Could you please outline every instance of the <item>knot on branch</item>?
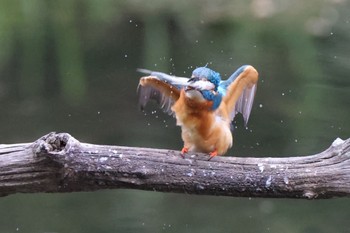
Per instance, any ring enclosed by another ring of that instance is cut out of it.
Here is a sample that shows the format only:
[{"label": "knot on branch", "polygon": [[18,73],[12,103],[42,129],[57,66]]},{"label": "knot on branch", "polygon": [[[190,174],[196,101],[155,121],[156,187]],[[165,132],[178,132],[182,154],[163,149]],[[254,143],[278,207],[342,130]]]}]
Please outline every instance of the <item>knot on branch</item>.
[{"label": "knot on branch", "polygon": [[68,133],[60,133],[52,132],[37,140],[33,145],[33,151],[36,155],[49,154],[63,154],[67,153],[72,146],[75,145],[79,144],[79,141],[78,141]]},{"label": "knot on branch", "polygon": [[329,149],[335,151],[337,155],[338,154],[341,155],[345,155],[346,157],[350,157],[350,138],[346,140],[343,140],[339,138],[338,138],[335,140],[334,141]]}]

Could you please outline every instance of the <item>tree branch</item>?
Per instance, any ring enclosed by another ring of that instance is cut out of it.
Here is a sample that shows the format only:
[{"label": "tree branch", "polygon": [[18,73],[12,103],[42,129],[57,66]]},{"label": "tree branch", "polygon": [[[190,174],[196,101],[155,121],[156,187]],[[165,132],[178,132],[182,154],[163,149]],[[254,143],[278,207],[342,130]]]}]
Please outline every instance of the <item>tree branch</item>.
[{"label": "tree branch", "polygon": [[311,199],[350,196],[350,139],[345,140],[336,139],[328,149],[318,154],[300,157],[276,158],[215,157],[212,161],[207,161],[207,156],[202,154],[188,154],[185,159],[181,158],[179,152],[170,150],[97,145],[81,143],[67,133],[51,133],[31,143],[0,145],[0,197],[15,193],[60,192],[92,191],[100,189],[107,189],[122,188],[209,195],[256,197],[299,198]]}]

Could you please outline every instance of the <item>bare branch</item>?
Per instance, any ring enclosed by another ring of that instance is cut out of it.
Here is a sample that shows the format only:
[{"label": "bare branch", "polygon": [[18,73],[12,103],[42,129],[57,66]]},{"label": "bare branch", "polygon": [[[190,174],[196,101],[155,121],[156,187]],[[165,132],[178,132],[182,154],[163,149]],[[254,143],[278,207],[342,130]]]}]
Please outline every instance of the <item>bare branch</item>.
[{"label": "bare branch", "polygon": [[212,195],[254,197],[297,198],[311,199],[350,196],[350,138],[345,141],[339,139],[335,140],[328,150],[314,155],[300,157],[278,158],[215,157],[212,161],[207,161],[207,156],[202,154],[190,154],[183,160],[178,151],[155,149],[97,145],[81,143],[67,133],[51,133],[31,143],[0,145],[0,196],[18,193],[94,191],[100,189],[108,189],[123,188],[207,195]]}]

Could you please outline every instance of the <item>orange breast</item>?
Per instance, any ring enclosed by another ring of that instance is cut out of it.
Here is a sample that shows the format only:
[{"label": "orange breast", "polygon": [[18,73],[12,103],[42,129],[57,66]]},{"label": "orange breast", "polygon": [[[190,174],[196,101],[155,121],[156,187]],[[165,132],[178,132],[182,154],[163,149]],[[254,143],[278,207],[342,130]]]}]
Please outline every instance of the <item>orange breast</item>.
[{"label": "orange breast", "polygon": [[175,113],[177,122],[177,125],[181,126],[182,132],[182,138],[184,142],[184,147],[188,148],[191,151],[209,153],[217,149],[219,155],[224,154],[232,145],[232,135],[230,129],[230,121],[224,107],[220,107],[214,111],[211,110],[212,103],[208,101],[195,101],[186,97],[185,91],[182,90],[179,98],[173,106],[172,109]]}]

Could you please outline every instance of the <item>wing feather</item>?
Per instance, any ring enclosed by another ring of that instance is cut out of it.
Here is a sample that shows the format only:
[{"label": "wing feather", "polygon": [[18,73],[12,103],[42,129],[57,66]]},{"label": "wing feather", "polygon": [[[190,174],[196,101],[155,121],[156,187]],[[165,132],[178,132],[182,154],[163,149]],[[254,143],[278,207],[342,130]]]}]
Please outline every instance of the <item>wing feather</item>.
[{"label": "wing feather", "polygon": [[155,76],[159,78],[159,79],[168,83],[180,89],[183,87],[188,85],[188,83],[189,79],[184,77],[180,77],[166,74],[166,73],[154,71],[149,70],[145,69],[140,69],[140,67],[137,71],[142,73],[147,74],[151,76]]},{"label": "wing feather", "polygon": [[255,68],[249,65],[246,65],[241,67],[226,80],[221,82],[218,90],[223,94],[223,100],[226,105],[227,111],[232,121],[236,114],[240,112],[243,116],[245,126],[249,119],[250,113],[252,108],[257,86],[258,77],[258,73]]},{"label": "wing feather", "polygon": [[170,84],[160,79],[156,76],[147,76],[141,78],[138,86],[139,104],[142,110],[150,100],[155,100],[160,106],[164,111],[170,115],[174,115],[170,107],[176,102],[180,95],[180,89],[176,86]]},{"label": "wing feather", "polygon": [[245,88],[239,98],[235,106],[234,111],[231,112],[231,120],[232,118],[232,121],[236,114],[241,113],[243,116],[245,126],[247,125],[251,111],[253,104],[257,86],[255,83],[251,88]]}]

